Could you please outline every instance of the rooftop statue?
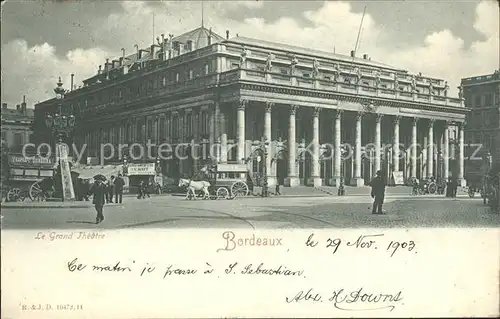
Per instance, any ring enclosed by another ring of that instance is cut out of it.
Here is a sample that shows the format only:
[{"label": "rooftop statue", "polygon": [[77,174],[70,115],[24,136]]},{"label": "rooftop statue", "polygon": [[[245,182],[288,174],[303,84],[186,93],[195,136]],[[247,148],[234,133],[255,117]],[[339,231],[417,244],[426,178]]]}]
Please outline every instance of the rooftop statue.
[{"label": "rooftop statue", "polygon": [[399,89],[399,85],[398,76],[397,74],[394,74],[394,90],[398,90]]},{"label": "rooftop statue", "polygon": [[297,63],[298,65],[298,60],[296,56],[294,55],[292,55],[291,66],[290,64],[291,70],[291,75],[294,75],[295,74],[295,70]]},{"label": "rooftop statue", "polygon": [[269,72],[272,70],[272,62],[275,58],[274,54],[270,53],[269,53],[267,57],[266,64],[266,71]]},{"label": "rooftop statue", "polygon": [[444,95],[446,98],[449,88],[450,88],[447,81],[445,81],[444,90]]},{"label": "rooftop statue", "polygon": [[314,59],[313,64],[313,77],[318,77],[319,75],[319,68],[320,64],[318,60]]},{"label": "rooftop statue", "polygon": [[413,92],[416,91],[417,87],[416,83],[416,79],[415,75],[412,75],[411,78],[411,88]]}]

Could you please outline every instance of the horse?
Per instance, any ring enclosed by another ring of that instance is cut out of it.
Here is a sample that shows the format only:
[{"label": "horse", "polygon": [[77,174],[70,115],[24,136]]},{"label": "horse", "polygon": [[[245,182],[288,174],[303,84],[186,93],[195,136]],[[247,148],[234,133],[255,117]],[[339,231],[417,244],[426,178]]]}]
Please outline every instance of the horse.
[{"label": "horse", "polygon": [[208,189],[210,185],[210,183],[206,181],[194,181],[190,179],[184,179],[180,178],[178,186],[180,187],[187,186],[187,191],[185,199],[188,199],[191,193],[196,200],[196,195],[195,191],[200,191],[201,189],[204,193],[203,199],[208,199],[210,196]]}]

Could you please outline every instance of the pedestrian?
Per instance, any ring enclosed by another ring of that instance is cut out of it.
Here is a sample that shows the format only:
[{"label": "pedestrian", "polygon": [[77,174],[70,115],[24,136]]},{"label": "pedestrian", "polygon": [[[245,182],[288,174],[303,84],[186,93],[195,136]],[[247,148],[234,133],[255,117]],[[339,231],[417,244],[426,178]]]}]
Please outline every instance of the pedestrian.
[{"label": "pedestrian", "polygon": [[151,181],[150,181],[143,183],[143,190],[142,195],[143,193],[143,198],[145,198],[147,196],[149,199],[150,197],[149,187],[151,186]]},{"label": "pedestrian", "polygon": [[371,197],[375,199],[374,200],[372,211],[372,214],[384,214],[382,210],[385,194],[385,182],[382,176],[382,172],[380,170],[376,172],[376,176],[371,182]]},{"label": "pedestrian", "polygon": [[277,182],[275,188],[275,194],[277,195],[281,195],[280,190],[280,184],[281,183]]},{"label": "pedestrian", "polygon": [[111,203],[113,203],[113,198],[115,191],[115,176],[112,175],[110,179],[110,182],[108,186],[108,191],[110,202]]},{"label": "pedestrian", "polygon": [[138,188],[138,194],[137,199],[142,199],[144,196],[144,181],[140,181]]},{"label": "pedestrian", "polygon": [[104,183],[101,179],[96,179],[95,182],[90,191],[91,194],[93,194],[93,203],[95,207],[97,213],[96,220],[96,224],[97,224],[101,223],[104,219],[103,211],[103,207],[105,203],[106,186]]},{"label": "pedestrian", "polygon": [[458,185],[458,182],[456,177],[453,177],[451,182],[450,185],[451,191],[450,189],[450,194],[452,198],[456,198]]},{"label": "pedestrian", "polygon": [[123,187],[125,183],[122,177],[122,174],[119,174],[117,178],[114,180],[115,196],[115,203],[122,203],[123,191]]}]

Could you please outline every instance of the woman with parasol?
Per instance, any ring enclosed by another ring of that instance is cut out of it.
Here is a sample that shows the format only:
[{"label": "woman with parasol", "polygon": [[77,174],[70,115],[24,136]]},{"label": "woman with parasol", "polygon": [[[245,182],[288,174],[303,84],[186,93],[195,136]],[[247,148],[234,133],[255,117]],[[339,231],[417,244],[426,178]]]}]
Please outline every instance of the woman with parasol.
[{"label": "woman with parasol", "polygon": [[106,177],[100,174],[94,176],[95,182],[90,191],[91,194],[93,194],[93,203],[97,212],[96,223],[97,224],[101,223],[104,219],[103,212],[103,208],[105,201],[106,187],[104,183],[106,181]]}]

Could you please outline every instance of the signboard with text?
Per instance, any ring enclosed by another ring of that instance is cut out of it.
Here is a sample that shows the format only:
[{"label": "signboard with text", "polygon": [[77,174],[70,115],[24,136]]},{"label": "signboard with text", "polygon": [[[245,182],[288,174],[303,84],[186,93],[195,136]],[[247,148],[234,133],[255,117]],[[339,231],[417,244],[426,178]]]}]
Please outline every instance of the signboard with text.
[{"label": "signboard with text", "polygon": [[129,164],[128,167],[128,172],[127,172],[129,176],[134,175],[154,175],[156,174],[155,167],[155,163],[145,163],[143,164]]},{"label": "signboard with text", "polygon": [[393,177],[395,186],[396,185],[404,185],[404,176],[402,171],[396,171],[398,172],[393,172]]},{"label": "signboard with text", "polygon": [[31,167],[54,167],[55,165],[55,161],[54,157],[29,156],[15,155],[10,155],[8,156],[9,164],[14,166]]}]

